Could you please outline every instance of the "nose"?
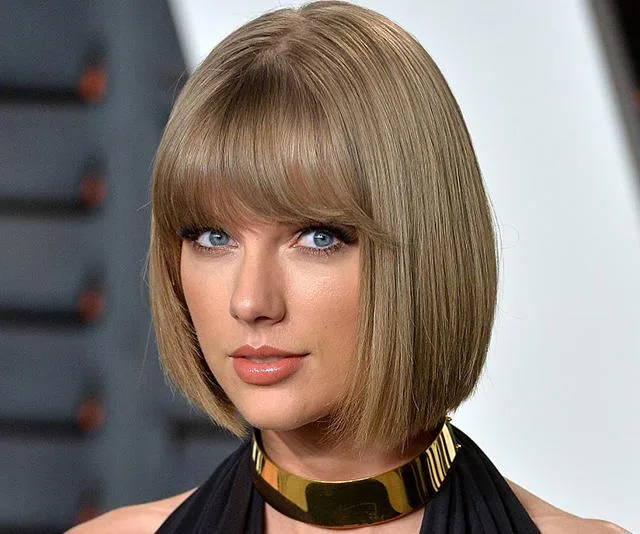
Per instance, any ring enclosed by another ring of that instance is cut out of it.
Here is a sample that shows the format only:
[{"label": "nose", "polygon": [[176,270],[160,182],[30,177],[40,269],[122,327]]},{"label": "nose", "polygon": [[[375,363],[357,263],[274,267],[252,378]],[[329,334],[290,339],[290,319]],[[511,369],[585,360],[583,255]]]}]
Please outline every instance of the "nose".
[{"label": "nose", "polygon": [[252,252],[246,251],[239,263],[230,304],[230,314],[237,320],[249,325],[255,326],[259,324],[273,324],[282,321],[286,313],[285,290],[279,267],[275,258],[263,252]]}]

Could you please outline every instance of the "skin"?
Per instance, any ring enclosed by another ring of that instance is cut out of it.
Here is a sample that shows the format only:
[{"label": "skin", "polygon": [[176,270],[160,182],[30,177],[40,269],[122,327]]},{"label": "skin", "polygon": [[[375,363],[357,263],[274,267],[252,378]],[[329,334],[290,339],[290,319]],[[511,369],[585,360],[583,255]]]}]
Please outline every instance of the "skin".
[{"label": "skin", "polygon": [[[264,430],[263,438],[267,447],[277,432],[299,435],[314,432],[306,427],[327,416],[344,387],[344,380],[354,348],[355,324],[358,305],[359,249],[357,244],[343,245],[329,253],[326,246],[322,251],[312,239],[321,237],[317,231],[301,235],[298,227],[255,222],[247,229],[227,230],[226,245],[203,249],[196,243],[185,241],[182,248],[181,273],[184,293],[203,353],[216,379],[237,408],[252,425]],[[290,352],[306,354],[301,367],[293,376],[274,385],[262,386],[244,383],[235,372],[230,354],[243,345],[257,347],[268,345]],[[340,241],[327,235],[325,242],[340,245]],[[206,244],[211,235],[204,234],[198,241]],[[215,237],[221,241],[222,234]]]},{"label": "skin", "polygon": [[[169,515],[191,494],[193,490],[186,492],[163,500],[116,509],[97,518],[77,526],[67,532],[71,534],[102,534],[106,532],[117,534],[153,534]],[[581,518],[561,510],[540,499],[514,483],[506,480],[539,529],[544,534],[630,534],[630,532],[610,522],[598,520]],[[300,528],[291,530],[288,525],[279,529],[272,523],[270,532],[314,532],[313,527],[299,524]],[[406,524],[395,532],[419,532],[420,521],[410,525]],[[382,534],[382,530],[368,529],[353,531],[359,534]],[[333,530],[315,530],[315,532],[337,532]]]},{"label": "skin", "polygon": [[[344,243],[326,231],[302,231],[293,226],[254,221],[245,228],[225,229],[226,234],[200,234],[195,241],[185,240],[182,247],[181,274],[185,296],[203,353],[214,375],[233,403],[250,423],[261,430],[266,453],[280,466],[301,476],[330,480],[366,477],[398,466],[417,454],[434,436],[420,435],[404,455],[388,453],[373,448],[367,450],[367,462],[354,460],[355,449],[346,443],[337,448],[323,444],[321,438],[327,419],[336,407],[355,348],[355,327],[359,298],[360,259],[358,242]],[[246,384],[235,371],[230,353],[245,344],[255,347],[270,345],[290,352],[306,354],[301,366],[292,376],[272,385]],[[94,532],[154,532],[166,518],[192,492],[187,492],[165,500],[119,509],[71,530],[72,534],[90,534]],[[508,480],[514,492],[543,533],[622,533],[627,531],[607,522],[583,519],[555,508]],[[294,521],[265,505],[266,533],[289,533],[336,532]],[[419,531],[423,509],[383,525],[342,531],[346,532],[390,534]],[[336,242],[338,246],[329,253],[316,250]]]}]

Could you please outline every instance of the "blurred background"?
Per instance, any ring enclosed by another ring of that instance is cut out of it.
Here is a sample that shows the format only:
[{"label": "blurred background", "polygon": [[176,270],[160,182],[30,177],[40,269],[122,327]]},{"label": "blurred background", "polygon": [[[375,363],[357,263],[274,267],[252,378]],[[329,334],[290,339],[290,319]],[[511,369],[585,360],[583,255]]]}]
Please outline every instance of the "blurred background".
[{"label": "blurred background", "polygon": [[[199,485],[237,444],[171,392],[159,367],[147,302],[145,274],[149,219],[149,185],[154,153],[173,102],[188,74],[228,32],[264,11],[293,4],[271,0],[220,2],[209,0],[37,0],[3,0],[0,4],[0,533],[55,533],[117,506],[161,498]],[[578,515],[610,520],[639,532],[640,416],[640,8],[634,0],[451,1],[372,0],[355,2],[387,15],[416,36],[438,63],[460,104],[474,142],[494,209],[501,240],[502,274],[496,328],[484,376],[475,395],[454,414],[454,422],[472,437],[505,475],[552,504]]]}]

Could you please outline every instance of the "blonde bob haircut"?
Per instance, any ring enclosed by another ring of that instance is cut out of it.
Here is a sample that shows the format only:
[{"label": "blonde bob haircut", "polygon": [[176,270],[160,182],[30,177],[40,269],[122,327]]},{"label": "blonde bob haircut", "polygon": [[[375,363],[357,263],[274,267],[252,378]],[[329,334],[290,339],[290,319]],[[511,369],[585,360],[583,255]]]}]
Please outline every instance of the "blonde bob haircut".
[{"label": "blonde bob haircut", "polygon": [[356,230],[361,252],[360,303],[355,354],[346,390],[326,430],[334,439],[353,439],[356,444],[401,447],[420,432],[434,428],[474,391],[486,358],[496,305],[498,257],[491,210],[468,132],[457,104],[436,64],[415,38],[387,18],[371,10],[340,1],[316,1],[295,9],[275,9],[247,23],[222,40],[191,75],[175,104],[158,149],[153,175],[150,259],[150,295],[159,351],[168,375],[184,394],[219,424],[239,436],[247,435],[248,426],[217,382],[205,362],[185,300],[180,278],[181,228],[217,228],[256,219],[293,224],[323,223],[348,225]]}]

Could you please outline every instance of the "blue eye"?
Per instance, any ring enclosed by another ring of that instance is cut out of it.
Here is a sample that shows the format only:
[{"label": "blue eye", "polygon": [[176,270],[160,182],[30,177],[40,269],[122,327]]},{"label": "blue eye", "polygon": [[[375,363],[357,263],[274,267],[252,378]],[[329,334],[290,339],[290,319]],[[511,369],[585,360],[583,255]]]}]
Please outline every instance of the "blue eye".
[{"label": "blue eye", "polygon": [[197,237],[196,242],[199,245],[206,248],[212,248],[225,246],[229,244],[230,240],[230,236],[224,232],[220,230],[209,230],[202,233]]},{"label": "blue eye", "polygon": [[337,238],[332,232],[327,229],[321,228],[317,228],[315,229],[310,229],[306,231],[301,235],[300,242],[302,246],[312,248],[327,248],[336,244]]}]

